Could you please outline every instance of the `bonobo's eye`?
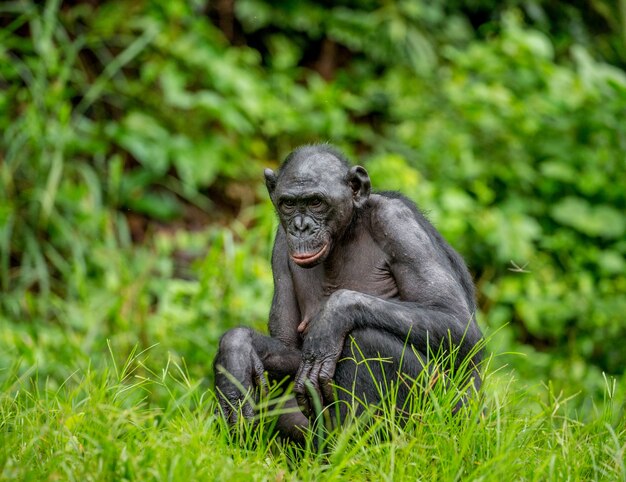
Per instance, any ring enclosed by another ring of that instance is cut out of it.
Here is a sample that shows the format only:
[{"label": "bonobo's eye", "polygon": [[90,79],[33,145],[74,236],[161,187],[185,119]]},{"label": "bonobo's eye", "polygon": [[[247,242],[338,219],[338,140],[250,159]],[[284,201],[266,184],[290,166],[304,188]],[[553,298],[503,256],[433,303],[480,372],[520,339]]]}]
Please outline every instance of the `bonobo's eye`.
[{"label": "bonobo's eye", "polygon": [[290,199],[285,199],[280,202],[280,209],[284,212],[289,212],[293,210],[294,209],[296,204],[294,200]]},{"label": "bonobo's eye", "polygon": [[324,202],[321,198],[317,197],[315,197],[310,200],[308,204],[309,208],[310,208],[317,211],[323,210],[325,206]]}]

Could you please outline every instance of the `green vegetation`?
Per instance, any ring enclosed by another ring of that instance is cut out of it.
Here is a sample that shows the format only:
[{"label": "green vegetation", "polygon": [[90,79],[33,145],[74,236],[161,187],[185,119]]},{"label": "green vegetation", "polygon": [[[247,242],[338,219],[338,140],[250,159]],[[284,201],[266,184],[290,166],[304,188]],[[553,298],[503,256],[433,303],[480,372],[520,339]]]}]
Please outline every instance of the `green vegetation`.
[{"label": "green vegetation", "polygon": [[[541,0],[534,2],[379,2],[159,1],[20,1],[0,2],[0,464],[2,479],[307,479],[513,479],[625,480],[626,302],[626,121],[626,1],[569,5]],[[465,416],[450,420],[445,400],[421,407],[419,422],[394,427],[392,414],[336,432],[322,451],[284,446],[271,437],[268,421],[232,442],[214,413],[211,363],[220,334],[241,323],[263,331],[273,290],[269,258],[276,221],[262,184],[262,167],[274,167],[297,144],[331,141],[368,169],[376,189],[398,189],[416,201],[467,261],[479,287],[480,324],[489,337],[490,364],[485,391]]]},{"label": "green vegetation", "polygon": [[[71,374],[62,386],[39,385],[30,372],[2,387],[5,394],[0,401],[0,419],[3,426],[0,462],[6,480],[421,480],[498,480],[505,479],[623,480],[625,476],[623,432],[619,432],[614,386],[607,383],[604,408],[593,411],[594,420],[585,423],[562,414],[563,398],[547,390],[548,402],[528,397],[492,373],[486,379],[487,400],[477,400],[456,416],[451,416],[452,400],[440,386],[425,403],[419,404],[405,425],[400,424],[396,410],[386,408],[381,412],[368,411],[365,419],[327,434],[324,443],[316,446],[311,433],[304,448],[276,441],[264,410],[257,428],[244,427],[242,433],[229,435],[222,418],[215,416],[213,394],[200,388],[180,365],[169,362],[159,374],[146,373],[145,365],[150,352],[132,354],[126,362],[106,371],[85,370]],[[156,390],[166,392],[157,405],[150,401]],[[9,375],[16,376],[17,366]]]}]

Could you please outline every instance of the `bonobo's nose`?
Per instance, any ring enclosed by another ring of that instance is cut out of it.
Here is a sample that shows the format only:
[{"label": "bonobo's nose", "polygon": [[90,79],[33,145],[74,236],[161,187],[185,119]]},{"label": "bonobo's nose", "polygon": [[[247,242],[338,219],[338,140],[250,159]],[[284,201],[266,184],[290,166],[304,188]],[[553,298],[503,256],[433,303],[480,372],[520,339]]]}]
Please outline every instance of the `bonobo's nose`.
[{"label": "bonobo's nose", "polygon": [[296,215],[294,219],[293,226],[294,230],[293,234],[298,235],[309,234],[311,230],[312,226],[311,220],[307,217],[302,215]]}]

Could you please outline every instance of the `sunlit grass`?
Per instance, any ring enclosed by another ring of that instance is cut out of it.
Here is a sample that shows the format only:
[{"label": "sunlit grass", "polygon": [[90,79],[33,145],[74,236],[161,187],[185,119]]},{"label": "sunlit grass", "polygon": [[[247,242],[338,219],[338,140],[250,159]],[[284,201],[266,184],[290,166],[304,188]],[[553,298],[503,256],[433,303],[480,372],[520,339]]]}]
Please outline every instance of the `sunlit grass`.
[{"label": "sunlit grass", "polygon": [[17,364],[1,373],[0,418],[0,472],[2,479],[19,480],[250,480],[520,480],[624,480],[625,472],[626,429],[623,416],[623,399],[617,399],[617,386],[607,379],[606,398],[587,423],[564,415],[568,397],[549,393],[541,398],[526,394],[523,386],[508,374],[487,369],[484,388],[456,415],[450,414],[458,398],[447,396],[451,385],[435,384],[432,393],[410,408],[408,417],[399,417],[392,403],[367,410],[361,417],[325,433],[321,443],[311,431],[303,447],[281,441],[272,430],[274,418],[262,400],[259,406],[261,413],[257,424],[243,424],[239,430],[229,430],[217,412],[214,392],[200,381],[191,379],[184,365],[170,361],[157,373],[145,367],[148,352],[135,352],[127,359],[99,370],[89,367],[70,374],[61,386],[38,379],[37,369],[23,370]]}]

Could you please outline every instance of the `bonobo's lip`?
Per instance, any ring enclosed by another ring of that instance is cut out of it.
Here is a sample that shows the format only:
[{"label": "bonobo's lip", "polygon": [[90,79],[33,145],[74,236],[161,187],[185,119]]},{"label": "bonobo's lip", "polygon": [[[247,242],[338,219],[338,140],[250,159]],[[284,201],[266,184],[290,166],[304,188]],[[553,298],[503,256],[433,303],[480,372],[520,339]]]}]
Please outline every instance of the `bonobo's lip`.
[{"label": "bonobo's lip", "polygon": [[292,260],[298,265],[304,267],[309,266],[317,261],[325,255],[328,249],[329,243],[325,243],[317,252],[313,253],[295,254],[291,255]]}]

